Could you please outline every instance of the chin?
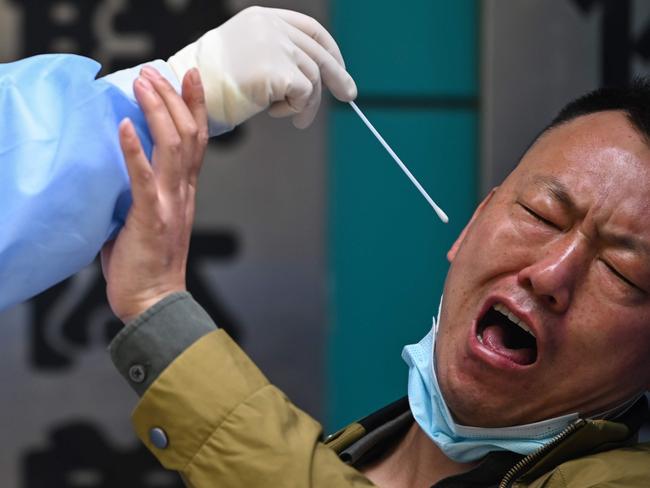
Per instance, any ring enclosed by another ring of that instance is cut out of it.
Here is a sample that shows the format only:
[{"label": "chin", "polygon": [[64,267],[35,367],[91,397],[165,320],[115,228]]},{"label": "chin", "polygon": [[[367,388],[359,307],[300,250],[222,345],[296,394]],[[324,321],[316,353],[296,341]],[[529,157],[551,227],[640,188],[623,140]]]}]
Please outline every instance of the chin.
[{"label": "chin", "polygon": [[448,407],[457,423],[468,426],[492,428],[505,427],[530,423],[540,419],[534,419],[529,408],[523,409],[521,405],[526,405],[525,399],[516,398],[503,393],[497,393],[483,383],[478,382],[473,378],[469,378],[462,372],[455,374],[450,371],[438,379],[443,396]]}]

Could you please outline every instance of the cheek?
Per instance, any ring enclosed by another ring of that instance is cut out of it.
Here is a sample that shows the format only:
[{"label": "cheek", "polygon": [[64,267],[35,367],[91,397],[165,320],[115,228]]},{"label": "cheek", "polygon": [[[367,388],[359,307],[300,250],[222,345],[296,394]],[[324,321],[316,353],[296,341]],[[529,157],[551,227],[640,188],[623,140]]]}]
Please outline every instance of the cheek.
[{"label": "cheek", "polygon": [[610,310],[600,311],[598,306],[589,306],[585,305],[573,313],[577,320],[572,321],[575,325],[572,335],[573,341],[568,337],[562,338],[567,341],[565,351],[572,359],[575,368],[585,368],[604,377],[609,377],[617,381],[623,381],[626,376],[648,370],[647,363],[650,356],[650,328],[640,321],[644,312],[636,314],[617,310]]},{"label": "cheek", "polygon": [[641,353],[650,353],[650,306],[645,299],[639,301],[638,294],[609,272],[599,261],[591,262],[587,272],[578,279],[575,288],[571,310],[571,317],[567,319],[567,323],[574,324],[576,336],[580,337],[585,348],[599,349],[609,357],[616,355],[628,357]]},{"label": "cheek", "polygon": [[467,234],[450,266],[444,288],[446,299],[453,310],[458,314],[463,315],[463,310],[475,311],[476,300],[482,298],[481,289],[489,284],[496,278],[505,274],[515,272],[529,259],[530,247],[523,244],[519,235],[508,216],[504,214],[502,218],[492,217],[475,223]]},{"label": "cheek", "polygon": [[648,357],[650,354],[650,335],[645,327],[643,331],[638,327],[633,327],[626,324],[619,324],[616,326],[607,328],[606,332],[602,334],[601,347],[605,357],[610,357],[612,361],[623,366],[641,365],[639,364],[647,365]]},{"label": "cheek", "polygon": [[469,272],[482,271],[491,274],[506,271],[521,262],[525,262],[531,248],[531,241],[520,231],[507,214],[502,216],[490,219],[476,226],[468,236],[466,240],[467,244],[459,249],[459,256]]}]

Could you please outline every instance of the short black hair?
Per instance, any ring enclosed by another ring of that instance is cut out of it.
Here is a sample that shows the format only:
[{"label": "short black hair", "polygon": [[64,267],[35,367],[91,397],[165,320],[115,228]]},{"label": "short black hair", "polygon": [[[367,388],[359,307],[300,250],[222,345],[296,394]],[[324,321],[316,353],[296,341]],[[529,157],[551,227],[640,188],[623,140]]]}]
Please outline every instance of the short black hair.
[{"label": "short black hair", "polygon": [[581,116],[604,111],[621,111],[625,112],[630,122],[646,140],[650,142],[650,78],[638,77],[633,80],[629,86],[623,87],[600,88],[576,99],[565,105],[544,132]]}]

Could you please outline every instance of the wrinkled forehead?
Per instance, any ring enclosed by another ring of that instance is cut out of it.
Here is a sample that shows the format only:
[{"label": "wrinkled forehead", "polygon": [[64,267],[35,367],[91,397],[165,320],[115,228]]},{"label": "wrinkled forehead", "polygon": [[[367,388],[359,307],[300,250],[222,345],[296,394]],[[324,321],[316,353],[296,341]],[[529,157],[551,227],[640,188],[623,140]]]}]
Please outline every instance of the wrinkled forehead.
[{"label": "wrinkled forehead", "polygon": [[552,129],[540,136],[523,157],[518,166],[503,184],[514,190],[533,185],[542,186],[545,180],[556,181],[580,207],[601,206],[628,207],[642,213],[650,207],[650,148],[648,142],[630,122],[624,112],[610,111],[582,116]]}]

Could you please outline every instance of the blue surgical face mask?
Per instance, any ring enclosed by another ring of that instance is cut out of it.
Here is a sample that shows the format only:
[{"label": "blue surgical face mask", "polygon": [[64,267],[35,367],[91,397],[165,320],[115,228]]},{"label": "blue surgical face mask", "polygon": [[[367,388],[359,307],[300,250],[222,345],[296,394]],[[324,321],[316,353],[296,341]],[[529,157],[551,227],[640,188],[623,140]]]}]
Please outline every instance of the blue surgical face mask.
[{"label": "blue surgical face mask", "polygon": [[[402,356],[409,367],[408,396],[412,413],[419,426],[450,459],[459,462],[471,462],[481,458],[491,451],[510,451],[525,455],[532,453],[549,442],[572,422],[578,418],[577,413],[529,424],[500,428],[484,428],[459,425],[455,422],[445,402],[436,377],[434,354],[438,322],[434,317],[432,330],[417,344],[405,346]],[[438,314],[439,321],[442,298]]]}]

